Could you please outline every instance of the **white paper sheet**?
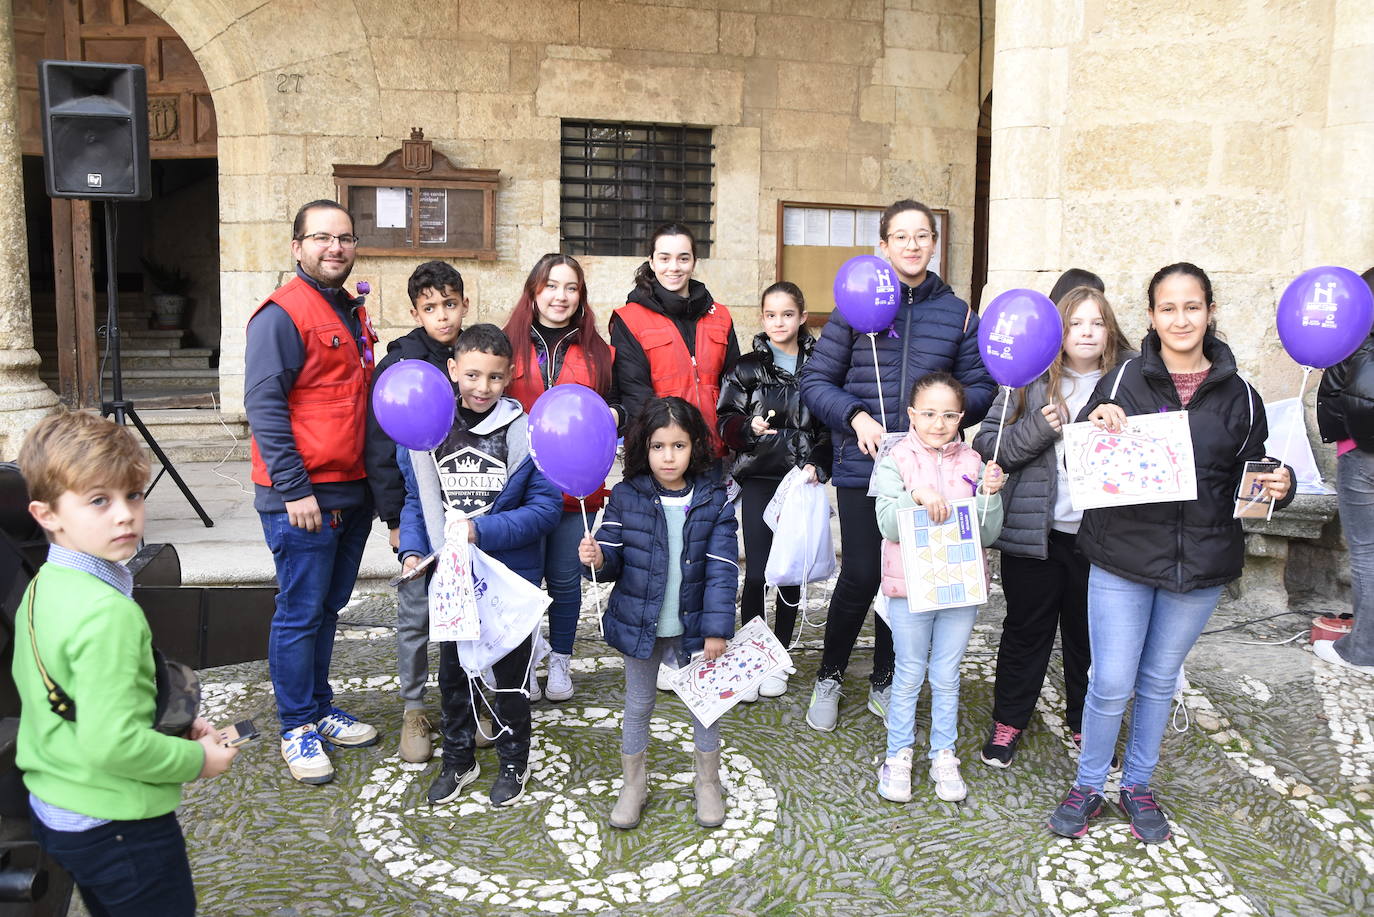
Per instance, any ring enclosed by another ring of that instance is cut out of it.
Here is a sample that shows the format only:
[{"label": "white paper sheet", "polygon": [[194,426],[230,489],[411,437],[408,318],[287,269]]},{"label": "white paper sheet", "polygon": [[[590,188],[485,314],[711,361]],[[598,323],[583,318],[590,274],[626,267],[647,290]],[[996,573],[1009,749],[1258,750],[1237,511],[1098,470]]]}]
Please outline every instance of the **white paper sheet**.
[{"label": "white paper sheet", "polygon": [[788,246],[804,244],[805,236],[804,224],[805,220],[805,212],[803,208],[791,207],[785,207],[783,215],[783,244]]},{"label": "white paper sheet", "polygon": [[825,209],[809,208],[804,211],[805,216],[804,233],[804,244],[810,246],[827,246],[829,238],[829,211]]},{"label": "white paper sheet", "polygon": [[930,523],[927,509],[916,507],[900,511],[897,516],[903,565],[908,594],[907,599],[910,612],[917,612],[982,604],[988,601],[987,579],[975,498],[948,501],[951,513],[947,521],[938,525]]},{"label": "white paper sheet", "polygon": [[879,231],[881,212],[874,210],[861,210],[857,212],[855,233],[856,237],[853,244],[857,246],[877,246],[879,239]]},{"label": "white paper sheet", "polygon": [[388,188],[378,187],[376,191],[376,228],[404,228],[407,222],[406,201],[406,188]]},{"label": "white paper sheet", "polygon": [[855,216],[854,210],[832,209],[829,214],[829,246],[850,247],[854,245]]},{"label": "white paper sheet", "polygon": [[708,662],[700,654],[671,677],[672,687],[689,709],[702,723],[709,725],[738,703],[743,695],[758,687],[767,677],[795,670],[786,650],[774,635],[763,617],[759,617],[740,628],[728,643],[726,651],[715,660]]},{"label": "white paper sheet", "polygon": [[1187,410],[1129,416],[1127,428],[1118,434],[1097,429],[1090,421],[1063,426],[1066,465],[1073,508],[1080,511],[1094,508],[1192,500],[1197,496],[1196,472]]}]

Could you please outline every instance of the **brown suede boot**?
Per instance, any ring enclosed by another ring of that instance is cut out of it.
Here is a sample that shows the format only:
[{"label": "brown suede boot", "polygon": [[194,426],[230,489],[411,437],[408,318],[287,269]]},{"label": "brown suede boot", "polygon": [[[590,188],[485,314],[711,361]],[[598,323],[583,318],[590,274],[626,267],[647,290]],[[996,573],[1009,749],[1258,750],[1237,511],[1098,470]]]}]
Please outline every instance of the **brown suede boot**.
[{"label": "brown suede boot", "polygon": [[721,826],[725,819],[722,791],[719,773],[720,751],[719,749],[709,752],[694,750],[696,770],[695,788],[696,820],[701,827],[713,828]]},{"label": "brown suede boot", "polygon": [[647,798],[646,752],[641,752],[635,755],[622,755],[622,763],[624,782],[617,801],[610,815],[609,823],[614,828],[626,830],[635,828],[640,822],[642,811]]}]

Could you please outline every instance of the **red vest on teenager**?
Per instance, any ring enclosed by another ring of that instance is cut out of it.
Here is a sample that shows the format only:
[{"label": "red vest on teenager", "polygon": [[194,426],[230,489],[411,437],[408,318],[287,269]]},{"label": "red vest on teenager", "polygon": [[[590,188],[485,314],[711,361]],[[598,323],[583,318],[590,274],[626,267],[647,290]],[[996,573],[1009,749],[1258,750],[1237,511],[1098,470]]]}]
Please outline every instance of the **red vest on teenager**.
[{"label": "red vest on teenager", "polygon": [[[526,412],[530,412],[535,402],[546,390],[538,361],[538,351],[532,341],[529,345],[529,360],[526,371],[521,375],[513,377],[505,394],[518,400]],[[584,350],[574,342],[565,349],[554,385],[576,383],[596,391],[597,387],[589,368]],[[585,498],[586,509],[590,514],[599,510],[609,492],[604,486],[599,491]],[[579,500],[564,493],[563,498],[564,511],[580,511]],[[610,348],[612,360],[614,355],[614,348]]]},{"label": "red vest on teenager", "polygon": [[[373,371],[372,344],[378,340],[363,307],[356,311],[367,343],[366,356],[362,356],[345,322],[319,291],[297,276],[272,294],[254,312],[273,302],[285,310],[299,333],[306,353],[304,362],[287,399],[296,446],[312,483],[343,482],[365,479],[364,444],[368,392]],[[252,482],[265,486],[273,485],[254,438],[251,444]]]},{"label": "red vest on teenager", "polygon": [[714,455],[723,456],[726,450],[717,432],[717,410],[724,364],[732,325],[730,314],[724,304],[714,303],[709,311],[698,319],[695,328],[695,360],[688,349],[673,319],[640,304],[631,302],[615,311],[643,349],[648,360],[656,397],[677,396],[695,405],[701,412],[706,422]]}]

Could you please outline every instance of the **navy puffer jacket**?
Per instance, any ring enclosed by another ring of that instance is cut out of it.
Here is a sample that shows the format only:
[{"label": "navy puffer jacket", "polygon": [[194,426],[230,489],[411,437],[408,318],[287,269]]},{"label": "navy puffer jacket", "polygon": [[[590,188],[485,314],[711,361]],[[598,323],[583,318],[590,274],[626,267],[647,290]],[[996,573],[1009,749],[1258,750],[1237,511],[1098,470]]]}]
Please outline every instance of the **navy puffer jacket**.
[{"label": "navy puffer jacket", "polygon": [[[936,274],[928,272],[925,280],[915,288],[900,284],[901,304],[891,330],[875,335],[886,427],[889,432],[906,432],[909,426],[906,410],[912,386],[918,378],[931,372],[950,372],[966,387],[965,428],[982,421],[996,393],[996,385],[981,361],[977,341],[978,317]],[[874,461],[860,451],[850,420],[862,410],[881,422],[878,382],[869,335],[855,332],[837,310],[832,315],[800,374],[801,397],[806,406],[832,430],[834,445],[832,480],[836,487],[867,487]]]},{"label": "navy puffer jacket", "polygon": [[[598,581],[617,581],[602,619],[605,638],[614,649],[640,660],[651,656],[665,593],[668,545],[667,522],[651,475],[638,475],[615,485],[595,537],[603,553],[603,567],[595,573]],[[684,629],[681,644],[683,659],[702,649],[705,637],[733,637],[739,567],[734,506],[727,501],[725,487],[710,474],[696,478],[683,532],[682,581],[679,606]],[[584,574],[590,579],[590,570],[584,567]]]}]

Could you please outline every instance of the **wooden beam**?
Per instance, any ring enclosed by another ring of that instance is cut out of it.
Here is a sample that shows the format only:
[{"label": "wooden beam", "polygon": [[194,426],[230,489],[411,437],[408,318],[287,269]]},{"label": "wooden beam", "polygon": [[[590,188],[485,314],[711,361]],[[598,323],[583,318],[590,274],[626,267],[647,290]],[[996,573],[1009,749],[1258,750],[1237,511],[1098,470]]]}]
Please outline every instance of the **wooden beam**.
[{"label": "wooden beam", "polygon": [[84,200],[73,200],[72,205],[72,231],[74,303],[76,336],[77,395],[79,408],[100,408],[101,379],[98,374],[98,346],[96,335],[94,280],[92,269],[91,223],[91,203]]},{"label": "wooden beam", "polygon": [[57,339],[57,356],[59,376],[60,398],[67,407],[75,407],[80,402],[77,362],[76,326],[74,300],[71,222],[72,218],[72,202],[68,199],[53,198],[51,202]]}]

